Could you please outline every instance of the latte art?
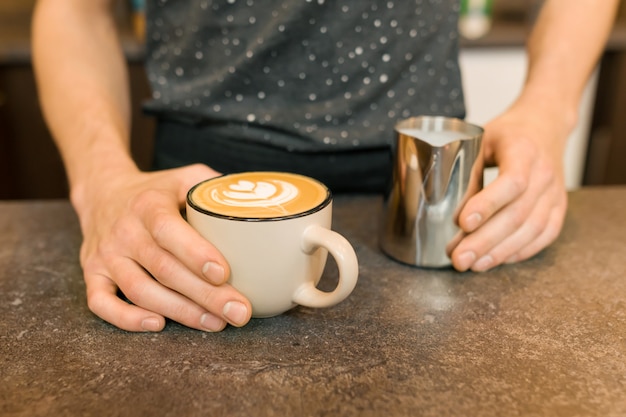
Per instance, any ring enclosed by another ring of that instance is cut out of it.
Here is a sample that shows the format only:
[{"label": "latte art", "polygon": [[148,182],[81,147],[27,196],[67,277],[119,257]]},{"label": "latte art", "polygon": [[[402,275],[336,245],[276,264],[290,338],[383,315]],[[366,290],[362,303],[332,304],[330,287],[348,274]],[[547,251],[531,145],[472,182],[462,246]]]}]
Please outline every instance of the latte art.
[{"label": "latte art", "polygon": [[236,207],[274,207],[286,214],[289,214],[282,209],[282,205],[292,200],[298,196],[299,191],[293,184],[279,180],[274,180],[254,182],[246,180],[240,180],[237,184],[232,184],[225,190],[217,189],[213,189],[211,193],[211,197],[215,202]]},{"label": "latte art", "polygon": [[190,190],[188,198],[191,205],[204,211],[224,216],[246,219],[257,219],[280,218],[300,214],[314,209],[329,200],[330,194],[327,188],[317,181],[301,175],[277,172],[245,172],[247,173],[232,174],[208,180],[199,184]]}]

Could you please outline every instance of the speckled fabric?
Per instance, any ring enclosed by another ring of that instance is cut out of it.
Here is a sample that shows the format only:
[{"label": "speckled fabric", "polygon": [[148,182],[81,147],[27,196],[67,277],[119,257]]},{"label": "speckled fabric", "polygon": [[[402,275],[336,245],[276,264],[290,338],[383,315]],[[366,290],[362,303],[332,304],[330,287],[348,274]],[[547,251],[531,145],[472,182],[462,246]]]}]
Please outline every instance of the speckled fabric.
[{"label": "speckled fabric", "polygon": [[457,0],[399,0],[377,1],[349,0],[197,0],[183,1],[153,0],[147,2],[147,71],[153,90],[153,99],[145,106],[148,112],[185,123],[230,130],[236,140],[266,144],[290,151],[335,151],[387,147],[392,139],[392,127],[398,119],[420,114],[438,114],[463,117],[464,109],[458,62],[457,22],[459,5]]}]

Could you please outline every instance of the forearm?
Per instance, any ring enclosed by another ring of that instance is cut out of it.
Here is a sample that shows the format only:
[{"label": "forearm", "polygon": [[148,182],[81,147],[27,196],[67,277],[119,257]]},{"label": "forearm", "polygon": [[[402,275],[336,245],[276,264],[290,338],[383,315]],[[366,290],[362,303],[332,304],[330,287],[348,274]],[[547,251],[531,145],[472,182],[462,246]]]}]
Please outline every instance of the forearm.
[{"label": "forearm", "polygon": [[129,152],[129,128],[130,112],[128,85],[125,63],[107,1],[95,1],[41,0],[37,5],[33,22],[33,59],[42,107],[49,127],[63,157],[71,188],[74,202],[81,199],[85,186],[95,186],[98,181],[115,171],[136,169]]},{"label": "forearm", "polygon": [[547,0],[544,5],[529,39],[527,48],[529,60],[528,74],[525,87],[518,101],[539,112],[546,112],[550,115],[559,114],[567,129],[572,129],[576,123],[578,104],[585,86],[601,54],[610,31],[619,1],[615,0]]}]

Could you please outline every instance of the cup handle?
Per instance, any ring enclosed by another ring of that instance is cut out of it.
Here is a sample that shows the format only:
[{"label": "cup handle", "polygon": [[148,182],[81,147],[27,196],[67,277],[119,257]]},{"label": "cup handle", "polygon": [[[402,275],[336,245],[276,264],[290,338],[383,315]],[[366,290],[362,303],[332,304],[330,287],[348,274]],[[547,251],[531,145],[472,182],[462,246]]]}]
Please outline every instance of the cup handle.
[{"label": "cup handle", "polygon": [[347,298],[353,290],[356,285],[358,276],[358,264],[356,255],[351,245],[344,237],[337,233],[324,227],[316,225],[311,225],[305,229],[303,234],[302,249],[307,253],[311,253],[319,247],[325,248],[334,258],[339,270],[339,277],[337,287],[331,292],[325,292],[317,289],[314,282],[308,282],[303,284],[297,288],[293,296],[293,301],[300,305],[316,308],[322,308],[331,306],[337,304]]}]

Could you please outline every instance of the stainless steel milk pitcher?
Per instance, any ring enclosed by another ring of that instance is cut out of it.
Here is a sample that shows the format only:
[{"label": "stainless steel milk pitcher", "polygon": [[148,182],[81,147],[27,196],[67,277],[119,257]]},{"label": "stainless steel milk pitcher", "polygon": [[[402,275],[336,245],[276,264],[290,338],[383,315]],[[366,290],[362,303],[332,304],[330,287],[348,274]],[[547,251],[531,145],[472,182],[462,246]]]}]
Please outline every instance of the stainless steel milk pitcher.
[{"label": "stainless steel milk pitcher", "polygon": [[445,248],[459,232],[457,218],[458,212],[467,199],[482,188],[483,176],[483,160],[481,148],[483,128],[458,119],[439,116],[421,116],[400,121],[395,127],[395,139],[393,151],[393,174],[390,189],[385,199],[380,232],[380,243],[382,250],[392,258],[405,263],[422,267],[448,267],[451,263]]}]

